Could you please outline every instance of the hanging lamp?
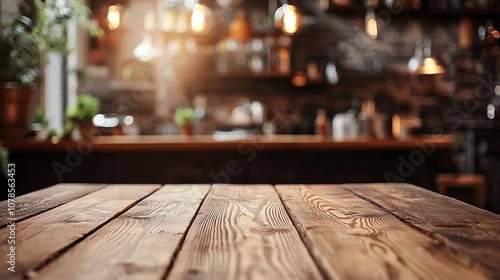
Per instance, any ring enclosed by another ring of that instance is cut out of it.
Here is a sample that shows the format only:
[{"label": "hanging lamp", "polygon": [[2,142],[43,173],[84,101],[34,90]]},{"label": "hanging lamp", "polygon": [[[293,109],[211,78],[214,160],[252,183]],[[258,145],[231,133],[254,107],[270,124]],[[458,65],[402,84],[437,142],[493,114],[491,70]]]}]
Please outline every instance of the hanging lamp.
[{"label": "hanging lamp", "polygon": [[[425,40],[423,44],[421,54],[422,52],[422,57],[419,59],[417,56],[420,52],[416,50],[416,56],[412,58],[409,63],[409,70],[415,74],[426,75],[431,75],[442,74],[446,72],[444,67],[439,63],[435,57],[431,56],[431,44],[430,40]],[[416,48],[419,48],[419,44],[417,44]],[[416,61],[420,62],[416,65]]]},{"label": "hanging lamp", "polygon": [[298,32],[301,27],[302,23],[302,15],[300,11],[296,6],[285,3],[277,9],[274,15],[274,23],[277,28],[281,30],[288,35],[293,35]]}]

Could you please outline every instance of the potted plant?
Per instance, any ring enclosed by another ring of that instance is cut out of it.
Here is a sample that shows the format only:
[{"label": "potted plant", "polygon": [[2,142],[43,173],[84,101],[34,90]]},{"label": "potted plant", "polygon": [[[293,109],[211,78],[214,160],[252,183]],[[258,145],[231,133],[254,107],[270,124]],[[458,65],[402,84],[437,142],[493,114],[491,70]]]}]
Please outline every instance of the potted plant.
[{"label": "potted plant", "polygon": [[34,133],[37,140],[47,140],[49,135],[48,126],[48,122],[46,118],[45,111],[43,107],[39,107],[36,112],[35,117],[31,125],[31,129]]},{"label": "potted plant", "polygon": [[174,119],[176,124],[181,128],[183,136],[184,135],[192,135],[193,133],[195,117],[194,110],[191,108],[184,107],[182,108],[177,108],[175,112]]},{"label": "potted plant", "polygon": [[30,26],[31,22],[29,18],[21,15],[12,25],[11,29],[1,38],[0,45],[0,81],[0,137],[5,138],[13,138],[25,136],[28,122],[28,114],[34,92],[34,88],[39,80],[39,55],[36,48],[27,49],[36,44],[32,37],[26,36],[27,32],[25,32]]},{"label": "potted plant", "polygon": [[[47,52],[54,52],[66,55],[71,51],[68,47],[68,35],[66,30],[68,22],[72,21],[85,28],[91,36],[98,36],[102,34],[102,30],[91,25],[89,21],[90,10],[82,0],[48,1],[34,0],[31,9],[24,9],[29,4],[19,1],[15,1],[19,8],[17,15],[8,29],[2,32],[2,36],[0,42],[1,46],[0,79],[1,84],[0,99],[0,136],[21,136],[25,134],[30,106],[36,88],[39,93],[39,102],[43,107],[44,93],[43,79]],[[6,111],[7,107],[12,109]]]},{"label": "potted plant", "polygon": [[7,176],[8,166],[8,159],[9,157],[8,150],[0,144],[0,172],[5,176]]},{"label": "potted plant", "polygon": [[95,127],[93,124],[93,117],[98,114],[100,106],[99,99],[89,94],[80,94],[77,99],[77,103],[75,107],[68,110],[67,115],[68,119],[79,129],[80,136],[88,137],[93,135],[95,131]]}]

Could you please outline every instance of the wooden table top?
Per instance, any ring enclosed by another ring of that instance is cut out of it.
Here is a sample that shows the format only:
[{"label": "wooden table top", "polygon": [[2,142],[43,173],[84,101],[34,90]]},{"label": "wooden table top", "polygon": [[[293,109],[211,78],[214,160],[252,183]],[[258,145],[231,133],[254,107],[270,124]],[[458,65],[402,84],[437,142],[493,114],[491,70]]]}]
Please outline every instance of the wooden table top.
[{"label": "wooden table top", "polygon": [[[300,185],[124,185],[60,184],[13,199],[16,205],[0,202],[0,251],[3,257],[0,263],[0,279],[20,279],[28,277],[38,279],[293,279],[500,279],[500,216],[421,188],[406,184]],[[15,250],[15,272],[10,271],[7,255]],[[10,215],[7,207],[15,207],[15,212]],[[15,218],[15,230],[11,225]]]}]

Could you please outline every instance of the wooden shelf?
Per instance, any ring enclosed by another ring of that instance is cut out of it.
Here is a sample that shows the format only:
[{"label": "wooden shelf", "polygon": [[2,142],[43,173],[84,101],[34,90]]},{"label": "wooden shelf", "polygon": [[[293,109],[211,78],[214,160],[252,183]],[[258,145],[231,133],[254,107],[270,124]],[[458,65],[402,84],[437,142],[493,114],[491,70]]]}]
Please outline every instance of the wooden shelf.
[{"label": "wooden shelf", "polygon": [[153,81],[120,81],[114,80],[109,83],[109,89],[112,91],[128,91],[137,90],[156,91],[157,87],[157,84]]},{"label": "wooden shelf", "polygon": [[262,75],[257,74],[245,73],[237,74],[233,73],[223,74],[215,74],[211,73],[201,74],[191,74],[193,73],[186,74],[180,73],[178,74],[182,79],[191,81],[194,80],[205,80],[203,81],[210,80],[259,80],[263,79],[282,80],[287,80],[291,79],[291,75],[267,74],[260,74]]}]

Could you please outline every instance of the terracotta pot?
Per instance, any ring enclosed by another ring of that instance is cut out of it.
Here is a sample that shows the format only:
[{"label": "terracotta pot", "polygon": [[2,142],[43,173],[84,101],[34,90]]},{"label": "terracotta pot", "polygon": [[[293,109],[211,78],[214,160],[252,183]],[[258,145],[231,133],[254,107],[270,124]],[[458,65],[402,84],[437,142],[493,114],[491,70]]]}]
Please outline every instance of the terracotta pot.
[{"label": "terracotta pot", "polygon": [[18,83],[4,83],[1,85],[0,96],[0,138],[21,138],[25,136],[27,132],[29,123],[28,116],[34,92],[32,88],[23,85]]},{"label": "terracotta pot", "polygon": [[96,127],[93,125],[92,121],[82,121],[84,122],[79,122],[77,123],[77,127],[79,131],[80,137],[80,139],[89,139],[93,136],[94,136],[96,131]]},{"label": "terracotta pot", "polygon": [[189,135],[187,136],[193,135],[194,125],[192,124],[184,124],[182,127],[182,134],[185,135]]}]

